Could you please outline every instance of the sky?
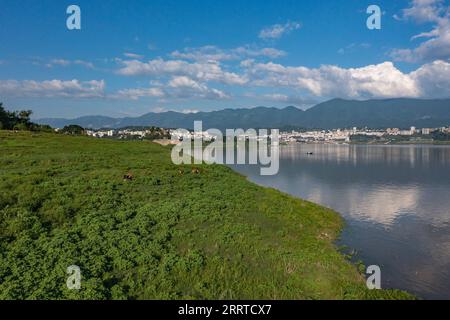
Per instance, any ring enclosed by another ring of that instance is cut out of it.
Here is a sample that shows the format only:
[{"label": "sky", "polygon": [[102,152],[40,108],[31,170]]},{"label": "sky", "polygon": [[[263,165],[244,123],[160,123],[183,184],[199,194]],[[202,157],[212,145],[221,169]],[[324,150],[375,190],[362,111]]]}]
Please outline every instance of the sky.
[{"label": "sky", "polygon": [[[403,1],[359,0],[275,0],[129,0],[71,0],[0,0],[0,100],[9,110],[32,109],[34,118],[55,117],[72,118],[85,115],[104,115],[117,117],[138,116],[146,113],[171,111],[192,112],[261,106],[279,107],[294,106],[304,109],[331,98],[359,99],[411,97],[416,98],[450,98],[450,0],[407,0]],[[81,29],[69,30],[66,21],[72,15],[65,12],[71,4],[80,7]],[[377,5],[381,11],[381,29],[368,29],[366,21],[372,15],[367,13],[369,5]]]}]

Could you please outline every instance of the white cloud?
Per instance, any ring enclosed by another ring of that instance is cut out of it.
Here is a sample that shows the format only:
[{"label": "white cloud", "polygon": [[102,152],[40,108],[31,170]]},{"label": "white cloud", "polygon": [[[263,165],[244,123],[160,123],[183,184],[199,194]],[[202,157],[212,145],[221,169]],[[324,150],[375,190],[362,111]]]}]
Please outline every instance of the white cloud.
[{"label": "white cloud", "polygon": [[71,61],[63,59],[53,59],[46,65],[49,67],[51,67],[55,65],[62,66],[69,66],[71,63]]},{"label": "white cloud", "polygon": [[168,83],[169,87],[176,88],[190,88],[198,90],[200,90],[204,87],[197,82],[185,76],[177,76],[179,77],[175,77]]},{"label": "white cloud", "polygon": [[395,49],[390,53],[394,60],[414,63],[417,62],[424,62],[438,60],[450,60],[450,6],[446,6],[444,1],[440,0],[413,0],[411,7],[404,10],[402,16],[397,16],[397,19],[404,20],[412,20],[419,23],[431,23],[435,25],[431,31],[423,32],[412,37],[412,41],[420,39],[427,39],[415,48],[411,49]]},{"label": "white cloud", "polygon": [[255,60],[253,59],[248,59],[241,61],[240,65],[241,67],[245,67],[247,68],[254,64],[255,62]]},{"label": "white cloud", "polygon": [[184,59],[196,61],[219,61],[236,60],[237,56],[232,53],[234,52],[224,50],[219,48],[215,46],[207,45],[209,46],[205,46],[198,48],[186,48],[182,51],[175,51],[171,53],[171,57],[179,59]]},{"label": "white cloud", "polygon": [[149,97],[160,98],[165,97],[165,93],[162,89],[158,88],[154,88],[152,87],[150,88],[142,88],[124,89],[120,90],[116,93],[112,95],[110,95],[110,98],[124,99],[137,100],[140,98],[145,97]]},{"label": "white cloud", "polygon": [[206,85],[193,80],[185,76],[178,76],[169,81],[168,86],[177,90],[171,92],[170,95],[180,98],[186,98],[193,97],[206,99],[217,100],[227,99],[230,97],[222,91],[212,88],[208,88]]},{"label": "white cloud", "polygon": [[416,71],[406,74],[397,69],[392,62],[385,62],[380,64],[367,66],[359,68],[351,68],[347,69],[329,65],[325,65],[314,69],[303,67],[288,67],[272,63],[251,65],[247,70],[250,85],[269,87],[282,87],[300,91],[305,91],[319,97],[332,97],[353,98],[357,99],[364,98],[422,97],[450,97],[450,64],[443,61],[437,61],[432,63],[424,65]]},{"label": "white cloud", "polygon": [[444,10],[444,0],[413,0],[411,3],[411,7],[403,10],[403,16],[399,19],[412,19],[416,21],[421,23],[426,22],[437,22],[440,18]]},{"label": "white cloud", "polygon": [[0,80],[0,93],[7,96],[22,97],[27,97],[50,98],[54,97],[75,98],[98,98],[104,96],[105,83],[103,80],[81,81],[75,79],[70,81],[56,80],[41,81],[27,80],[20,81],[14,80]]},{"label": "white cloud", "polygon": [[279,102],[287,104],[291,104],[295,105],[299,107],[308,107],[317,104],[316,100],[309,99],[296,95],[289,95],[277,93],[273,93],[271,94],[264,94],[262,97],[263,99],[271,101]]},{"label": "white cloud", "polygon": [[425,97],[442,98],[446,98],[450,97],[450,63],[442,61],[434,61],[434,62],[424,65],[415,71],[410,74],[410,76],[415,82],[419,90],[420,96]]},{"label": "white cloud", "polygon": [[60,66],[65,67],[73,65],[80,65],[85,67],[89,69],[94,69],[95,67],[93,63],[87,61],[81,60],[74,60],[58,59],[54,59],[45,65],[48,67]]},{"label": "white cloud", "polygon": [[151,112],[158,113],[169,112],[169,111],[181,113],[187,114],[194,113],[199,113],[200,111],[201,110],[193,109],[184,109],[182,110],[168,109],[164,107],[156,107],[152,109]]},{"label": "white cloud", "polygon": [[239,47],[235,49],[232,50],[241,57],[265,57],[273,59],[281,57],[286,55],[286,52],[273,48],[260,48],[262,49],[253,48],[246,46],[248,47]]},{"label": "white cloud", "polygon": [[180,113],[189,114],[194,114],[200,112],[199,110],[195,109],[185,109],[179,110],[171,109],[167,109],[164,107],[156,107],[152,109],[151,112],[158,113],[162,113],[171,111]]},{"label": "white cloud", "polygon": [[273,48],[260,48],[249,46],[243,46],[227,50],[219,48],[218,46],[205,46],[198,48],[186,48],[182,51],[175,51],[171,53],[172,58],[184,59],[196,61],[212,61],[216,62],[225,61],[238,60],[255,57],[266,57],[272,59],[278,58],[286,55],[286,52]]},{"label": "white cloud", "polygon": [[198,82],[185,76],[178,76],[172,78],[165,86],[145,88],[127,89],[121,90],[117,93],[110,96],[113,98],[136,100],[143,97],[150,97],[164,99],[196,99],[219,100],[228,99],[231,97],[219,89],[210,88],[206,85]]},{"label": "white cloud", "polygon": [[121,61],[123,67],[117,71],[119,74],[127,76],[135,76],[144,75],[160,77],[171,75],[174,76],[186,76],[199,81],[211,81],[223,83],[231,85],[241,85],[246,83],[247,79],[235,73],[224,71],[219,63],[210,61],[206,62],[199,62],[191,63],[180,60],[171,60],[155,59],[147,62],[143,62],[136,60]]},{"label": "white cloud", "polygon": [[220,90],[207,87],[209,82],[218,82],[232,86],[237,86],[276,88],[286,88],[296,91],[295,95],[266,97],[293,103],[300,103],[300,99],[294,100],[295,96],[300,96],[306,93],[318,97],[335,97],[359,99],[409,97],[450,97],[449,68],[449,63],[444,61],[437,61],[424,65],[412,73],[402,73],[393,63],[388,61],[383,63],[356,68],[343,68],[332,65],[324,65],[317,68],[309,68],[301,66],[285,66],[271,62],[267,63],[257,63],[253,60],[244,60],[240,65],[243,71],[239,74],[224,71],[218,62],[199,62],[191,63],[180,60],[166,60],[158,59],[146,63],[135,60],[123,61],[124,66],[118,73],[125,75],[146,75],[158,77],[171,77],[167,84],[158,86],[152,90],[147,88],[141,89],[130,89],[120,92],[120,95],[135,99],[146,96],[162,98],[187,99],[191,98],[206,99],[229,99],[230,95]]},{"label": "white cloud", "polygon": [[293,31],[301,28],[301,24],[297,22],[287,22],[285,25],[277,24],[263,29],[259,34],[259,38],[267,40],[268,39],[277,39],[281,38],[284,34],[287,34]]},{"label": "white cloud", "polygon": [[126,57],[133,59],[143,59],[144,57],[143,55],[135,54],[136,53],[125,52],[123,55]]},{"label": "white cloud", "polygon": [[180,111],[181,113],[188,114],[195,114],[201,111],[197,110],[198,109],[184,109]]}]

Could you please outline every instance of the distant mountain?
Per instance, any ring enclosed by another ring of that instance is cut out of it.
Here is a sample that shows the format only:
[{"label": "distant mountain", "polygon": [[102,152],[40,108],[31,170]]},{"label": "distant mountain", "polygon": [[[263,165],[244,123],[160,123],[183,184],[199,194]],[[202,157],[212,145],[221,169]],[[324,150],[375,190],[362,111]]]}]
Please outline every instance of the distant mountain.
[{"label": "distant mountain", "polygon": [[321,128],[326,129],[352,127],[362,127],[381,128],[394,127],[407,128],[411,126],[422,127],[437,127],[450,125],[450,99],[429,100],[413,99],[395,99],[362,101],[338,99],[334,99],[315,106],[305,111],[292,107],[282,109],[263,107],[258,107],[250,109],[228,109],[217,111],[186,114],[176,112],[148,113],[139,117],[115,118],[100,116],[86,116],[74,119],[56,119],[52,118],[40,119],[35,122],[42,124],[47,124],[53,127],[60,128],[70,124],[76,124],[86,128],[119,128],[131,126],[155,126],[169,128],[181,128],[192,129],[194,121],[202,120],[204,129],[215,128],[223,130],[227,128]]},{"label": "distant mountain", "polygon": [[309,127],[337,128],[342,127],[362,127],[381,128],[396,127],[407,128],[411,126],[422,127],[433,127],[446,126],[450,125],[450,99],[429,100],[413,99],[398,99],[376,100],[358,101],[352,100],[335,99],[320,104],[308,110],[305,114],[305,120]]}]

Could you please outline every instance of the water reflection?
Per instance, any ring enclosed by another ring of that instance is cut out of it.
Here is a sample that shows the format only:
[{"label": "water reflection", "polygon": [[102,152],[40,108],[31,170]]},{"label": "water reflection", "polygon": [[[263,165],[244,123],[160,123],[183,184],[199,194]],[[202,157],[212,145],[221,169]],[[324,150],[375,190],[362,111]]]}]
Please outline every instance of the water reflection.
[{"label": "water reflection", "polygon": [[332,208],[340,212],[346,220],[348,225],[342,236],[342,243],[356,249],[366,264],[377,264],[382,267],[383,277],[383,286],[406,289],[425,298],[450,298],[450,146],[366,146],[344,145],[296,145],[283,146],[280,151],[280,173],[272,177],[261,177],[255,167],[247,166],[234,166],[236,170],[248,176],[251,180],[263,185],[269,186]]},{"label": "water reflection", "polygon": [[417,186],[399,188],[391,186],[382,187],[378,186],[372,190],[366,186],[356,184],[345,189],[340,192],[332,192],[332,190],[324,190],[319,188],[315,188],[310,192],[305,194],[306,198],[317,203],[335,203],[341,201],[340,207],[345,209],[353,218],[381,224],[388,226],[394,224],[396,217],[407,214],[414,211],[417,206],[417,202],[419,198],[419,191]]}]

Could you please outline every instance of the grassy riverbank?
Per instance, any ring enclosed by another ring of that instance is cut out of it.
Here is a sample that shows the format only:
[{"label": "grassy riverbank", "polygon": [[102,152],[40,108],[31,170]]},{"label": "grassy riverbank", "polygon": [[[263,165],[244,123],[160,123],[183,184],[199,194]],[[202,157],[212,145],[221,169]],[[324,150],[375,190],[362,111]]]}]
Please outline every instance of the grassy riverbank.
[{"label": "grassy riverbank", "polygon": [[[337,251],[333,242],[344,224],[338,214],[315,204],[294,198],[277,191],[257,186],[225,166],[198,166],[199,172],[193,172],[191,166],[178,167],[171,163],[169,148],[147,142],[132,141],[126,142],[47,134],[0,132],[0,298],[5,299],[312,299],[373,299],[410,298],[407,294],[398,291],[366,290],[363,275]],[[66,288],[66,268],[71,265],[79,265],[82,273],[82,290],[71,291]],[[123,175],[132,172],[133,181],[123,181]]]}]

